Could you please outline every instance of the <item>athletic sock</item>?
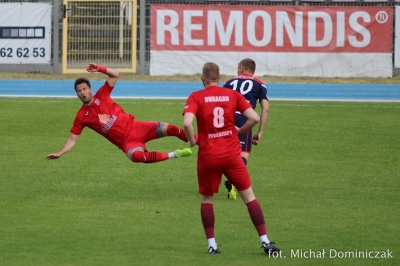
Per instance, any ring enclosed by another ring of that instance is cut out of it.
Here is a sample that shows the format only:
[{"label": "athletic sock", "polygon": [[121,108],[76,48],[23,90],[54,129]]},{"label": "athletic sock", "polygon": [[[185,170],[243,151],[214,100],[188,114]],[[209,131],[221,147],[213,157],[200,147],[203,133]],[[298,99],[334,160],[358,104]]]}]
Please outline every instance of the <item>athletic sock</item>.
[{"label": "athletic sock", "polygon": [[154,152],[156,151],[150,152],[146,152],[136,151],[132,153],[131,158],[132,161],[138,163],[153,163],[163,161],[169,159],[169,157],[168,153]]},{"label": "athletic sock", "polygon": [[259,236],[266,235],[267,233],[263,212],[259,203],[256,199],[246,204],[252,221],[257,231]]},{"label": "athletic sock", "polygon": [[213,208],[213,204],[208,204],[202,203],[201,206],[201,216],[203,225],[207,239],[211,239],[215,237],[214,232],[214,228],[215,218]]},{"label": "athletic sock", "polygon": [[267,235],[262,235],[261,237],[260,235],[260,239],[261,245],[264,241],[266,244],[270,243],[269,239],[268,239]]},{"label": "athletic sock", "polygon": [[181,128],[176,127],[175,125],[169,124],[168,123],[167,130],[167,135],[170,136],[175,136],[182,140],[183,141],[187,143],[188,141],[188,140],[183,129]]},{"label": "athletic sock", "polygon": [[213,247],[214,250],[217,250],[217,245],[215,239],[216,238],[209,238],[208,240],[207,238],[208,244],[208,248],[211,247]]}]

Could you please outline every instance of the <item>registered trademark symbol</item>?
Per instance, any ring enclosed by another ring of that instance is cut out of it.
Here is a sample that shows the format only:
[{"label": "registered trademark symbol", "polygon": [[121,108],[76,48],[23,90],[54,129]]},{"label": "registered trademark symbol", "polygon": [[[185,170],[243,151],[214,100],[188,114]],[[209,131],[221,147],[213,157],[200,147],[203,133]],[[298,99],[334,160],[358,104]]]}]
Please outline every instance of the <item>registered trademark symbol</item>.
[{"label": "registered trademark symbol", "polygon": [[376,20],[377,22],[382,24],[386,22],[387,21],[389,16],[388,15],[385,11],[379,11],[376,15]]}]

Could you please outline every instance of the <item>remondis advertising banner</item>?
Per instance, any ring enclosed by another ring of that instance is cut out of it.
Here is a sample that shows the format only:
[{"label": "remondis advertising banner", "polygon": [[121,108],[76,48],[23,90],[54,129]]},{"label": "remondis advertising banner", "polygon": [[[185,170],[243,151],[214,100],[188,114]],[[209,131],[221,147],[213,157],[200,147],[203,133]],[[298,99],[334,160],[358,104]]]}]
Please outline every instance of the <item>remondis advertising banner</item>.
[{"label": "remondis advertising banner", "polygon": [[244,58],[253,58],[257,63],[256,75],[330,77],[392,77],[393,23],[392,7],[376,6],[339,6],[335,7],[305,6],[269,6],[181,5],[153,4],[151,8],[151,48],[150,75],[199,74],[205,62],[214,62],[220,66],[221,74],[234,75],[237,69],[237,63]]}]

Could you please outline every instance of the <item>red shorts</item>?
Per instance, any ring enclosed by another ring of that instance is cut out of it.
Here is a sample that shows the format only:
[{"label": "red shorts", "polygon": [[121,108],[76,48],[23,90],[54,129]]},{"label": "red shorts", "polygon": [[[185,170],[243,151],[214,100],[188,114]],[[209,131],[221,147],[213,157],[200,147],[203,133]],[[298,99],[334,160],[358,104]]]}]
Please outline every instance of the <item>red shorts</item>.
[{"label": "red shorts", "polygon": [[124,153],[127,153],[130,149],[138,147],[140,147],[147,151],[147,149],[145,145],[145,143],[151,140],[160,138],[161,137],[157,135],[157,126],[161,123],[157,121],[147,122],[134,120],[133,123],[133,128],[129,135],[126,138],[124,143],[123,148]]},{"label": "red shorts", "polygon": [[235,186],[237,190],[242,191],[247,189],[251,186],[251,182],[249,174],[247,169],[239,153],[238,155],[229,157],[215,159],[217,158],[210,157],[199,157],[197,165],[197,171],[199,187],[199,194],[206,196],[211,196],[215,193],[217,193],[221,182],[222,175],[225,175],[229,182]]}]

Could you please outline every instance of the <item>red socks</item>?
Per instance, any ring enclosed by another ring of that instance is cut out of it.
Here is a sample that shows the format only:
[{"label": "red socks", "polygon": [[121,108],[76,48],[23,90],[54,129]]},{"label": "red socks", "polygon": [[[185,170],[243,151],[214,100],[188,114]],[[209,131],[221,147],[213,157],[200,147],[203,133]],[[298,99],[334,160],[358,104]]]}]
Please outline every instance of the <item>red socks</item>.
[{"label": "red socks", "polygon": [[132,161],[138,163],[153,163],[163,161],[169,159],[168,154],[169,153],[153,152],[145,152],[137,151],[132,153],[131,158]]},{"label": "red socks", "polygon": [[167,135],[170,136],[175,136],[182,140],[182,141],[187,142],[188,142],[188,140],[183,129],[181,128],[179,128],[174,125],[168,124],[167,129]]},{"label": "red socks", "polygon": [[206,204],[202,203],[201,206],[201,216],[203,225],[207,239],[212,238],[214,238],[214,228],[215,218],[213,208],[213,204]]},{"label": "red socks", "polygon": [[264,217],[263,212],[259,203],[257,200],[258,199],[256,199],[246,204],[252,221],[259,235],[259,236],[266,235],[267,231]]},{"label": "red socks", "polygon": [[[259,203],[256,199],[246,204],[252,221],[259,235],[262,236],[267,234],[265,222],[263,212]],[[207,204],[201,203],[201,216],[203,225],[207,239],[213,238],[215,237],[214,232],[214,228],[215,218],[213,208],[213,204]]]}]

